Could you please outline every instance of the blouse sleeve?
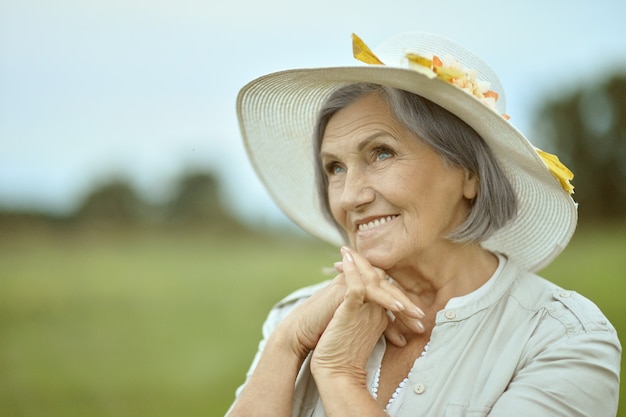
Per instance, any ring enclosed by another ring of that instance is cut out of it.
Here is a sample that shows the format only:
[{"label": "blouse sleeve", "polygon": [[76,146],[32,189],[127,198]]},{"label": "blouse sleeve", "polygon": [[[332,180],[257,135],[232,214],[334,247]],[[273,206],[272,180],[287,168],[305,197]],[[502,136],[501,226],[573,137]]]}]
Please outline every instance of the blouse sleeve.
[{"label": "blouse sleeve", "polygon": [[276,304],[270,311],[262,327],[262,338],[258,345],[258,348],[251,365],[246,374],[246,378],[243,384],[237,388],[235,395],[236,399],[240,395],[253,372],[263,352],[267,340],[278,324],[298,305],[310,297],[316,292],[327,285],[329,281],[324,282],[297,290],[286,297]]}]

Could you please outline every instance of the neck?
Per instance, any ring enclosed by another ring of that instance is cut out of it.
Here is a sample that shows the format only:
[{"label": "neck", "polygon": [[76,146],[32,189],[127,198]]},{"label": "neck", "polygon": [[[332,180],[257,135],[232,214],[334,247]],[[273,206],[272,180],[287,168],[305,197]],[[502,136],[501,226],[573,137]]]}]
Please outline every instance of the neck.
[{"label": "neck", "polygon": [[451,298],[466,295],[483,285],[494,273],[498,265],[497,257],[477,244],[472,245],[457,245],[452,253],[446,253],[445,256],[415,259],[407,264],[391,268],[385,272],[412,298],[416,297],[420,304],[437,310],[443,308]]}]

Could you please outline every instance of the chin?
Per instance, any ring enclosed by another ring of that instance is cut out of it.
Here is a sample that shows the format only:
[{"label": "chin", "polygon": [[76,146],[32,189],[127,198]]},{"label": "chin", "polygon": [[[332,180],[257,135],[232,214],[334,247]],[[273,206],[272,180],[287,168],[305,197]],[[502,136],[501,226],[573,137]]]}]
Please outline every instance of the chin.
[{"label": "chin", "polygon": [[381,251],[376,249],[372,249],[368,250],[367,249],[361,252],[359,249],[359,253],[373,266],[379,268],[383,270],[387,270],[393,266],[393,262],[389,253],[385,251],[382,254]]}]

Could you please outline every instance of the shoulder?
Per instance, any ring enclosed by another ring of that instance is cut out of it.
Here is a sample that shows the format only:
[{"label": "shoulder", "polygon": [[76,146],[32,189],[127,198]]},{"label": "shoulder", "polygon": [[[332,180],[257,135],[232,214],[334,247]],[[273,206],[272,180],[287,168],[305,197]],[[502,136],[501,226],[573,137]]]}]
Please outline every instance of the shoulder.
[{"label": "shoulder", "polygon": [[266,320],[263,326],[263,333],[266,338],[282,320],[298,305],[309,298],[314,294],[323,288],[329,285],[330,279],[316,284],[301,288],[291,293],[274,305],[270,311]]},{"label": "shoulder", "polygon": [[273,308],[283,308],[295,304],[299,302],[307,299],[320,290],[325,287],[329,285],[330,281],[331,280],[327,280],[316,284],[301,288],[295,291],[288,295],[277,303]]},{"label": "shoulder", "polygon": [[621,353],[621,345],[614,327],[596,304],[586,297],[576,292],[559,286],[533,273],[518,270],[504,298],[505,324],[514,327],[525,336],[518,340],[521,349],[518,364],[520,375],[531,375],[536,370],[538,375],[547,375],[539,372],[549,364],[558,365],[558,369],[553,371],[567,380],[582,384],[593,381],[597,384],[607,384],[606,393],[615,388],[615,381],[619,380]]},{"label": "shoulder", "polygon": [[544,313],[546,318],[558,322],[569,336],[591,331],[603,331],[616,332],[609,321],[596,304],[586,297],[574,291],[559,286],[533,273],[517,270],[517,276],[510,290],[509,297],[530,313],[540,314]]},{"label": "shoulder", "polygon": [[533,273],[518,270],[504,300],[506,305],[505,310],[508,317],[504,321],[509,325],[514,325],[527,334],[522,351],[520,364],[535,363],[538,358],[549,360],[560,360],[564,358],[576,358],[587,365],[592,358],[602,358],[597,368],[604,368],[611,375],[619,372],[619,364],[621,356],[621,345],[614,327],[596,304],[586,297],[574,291],[563,288]]}]

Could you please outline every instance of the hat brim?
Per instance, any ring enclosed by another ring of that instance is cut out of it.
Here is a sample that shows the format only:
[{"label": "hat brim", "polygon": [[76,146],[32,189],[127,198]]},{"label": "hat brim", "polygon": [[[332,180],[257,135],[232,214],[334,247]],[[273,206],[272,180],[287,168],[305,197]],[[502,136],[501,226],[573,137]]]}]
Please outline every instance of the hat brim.
[{"label": "hat brim", "polygon": [[328,96],[340,86],[355,83],[373,83],[404,90],[417,94],[439,105],[457,116],[473,128],[489,145],[508,179],[517,193],[519,204],[517,217],[482,244],[486,249],[506,255],[528,270],[537,271],[549,264],[567,245],[575,229],[577,218],[577,206],[549,171],[529,141],[503,117],[471,95],[451,84],[408,69],[383,66],[358,66],[291,70],[274,73],[256,79],[242,88],[237,99],[237,112],[247,153],[256,172],[275,202],[288,217],[305,230],[327,242],[338,245],[345,243],[335,225],[324,216],[317,191],[313,142],[313,131],[318,111]]}]

